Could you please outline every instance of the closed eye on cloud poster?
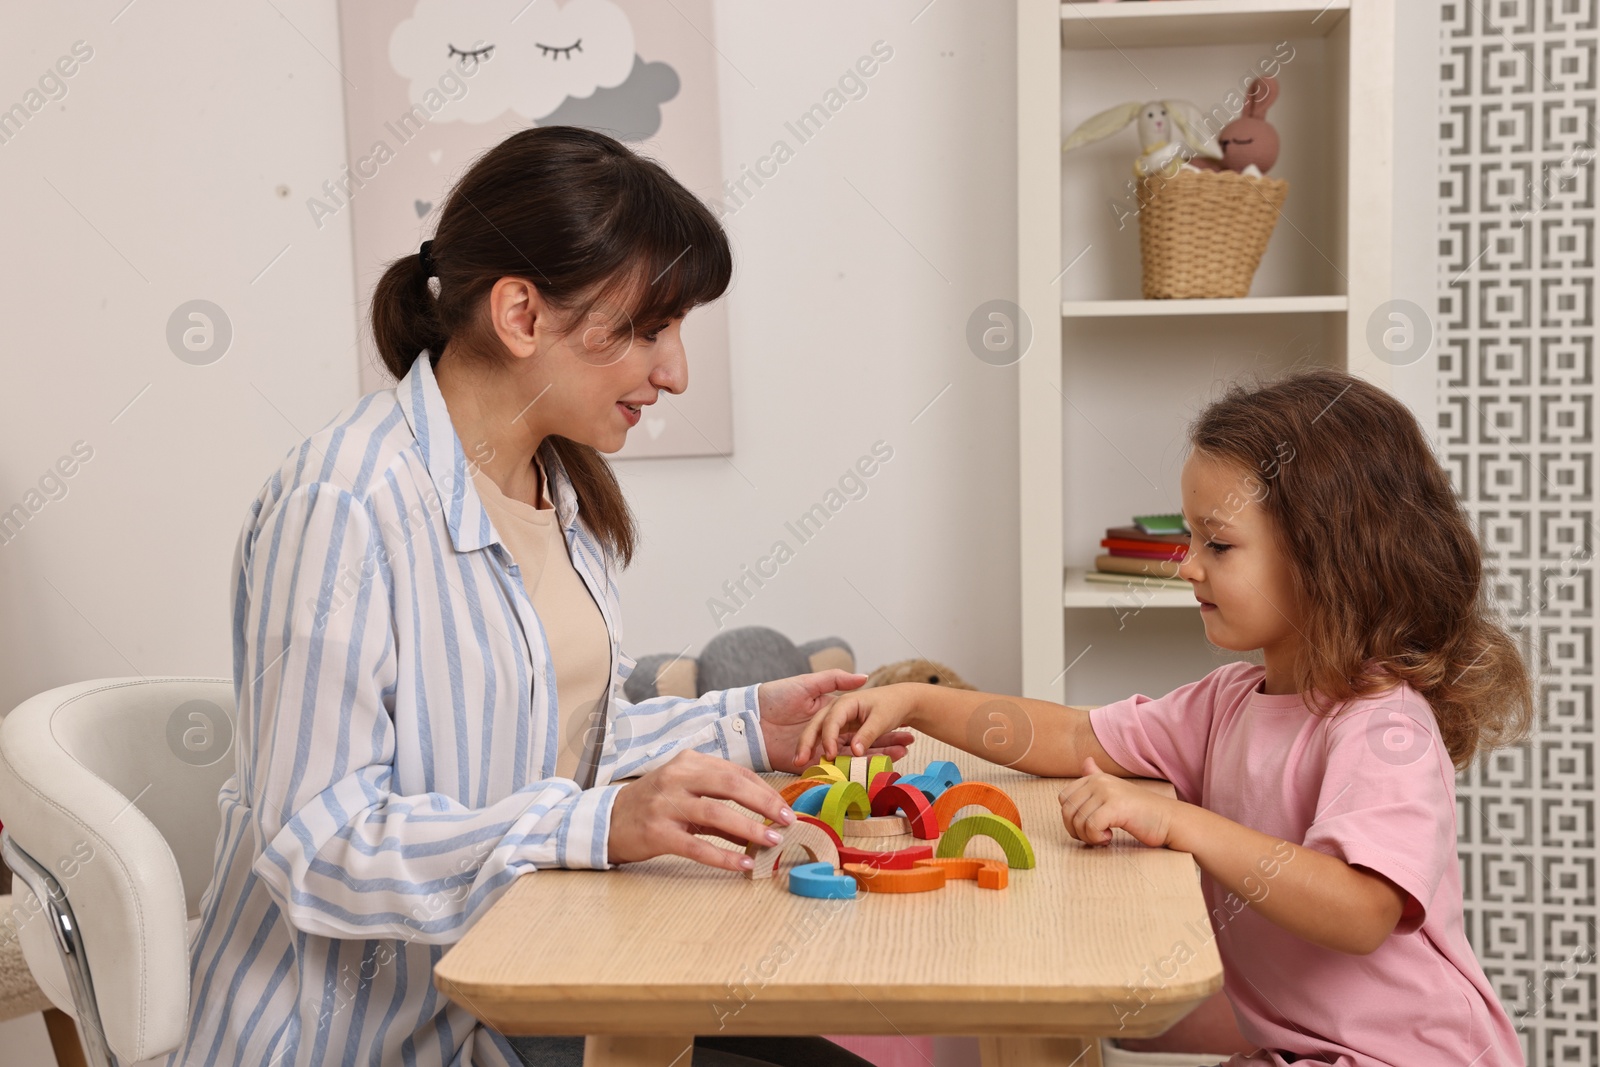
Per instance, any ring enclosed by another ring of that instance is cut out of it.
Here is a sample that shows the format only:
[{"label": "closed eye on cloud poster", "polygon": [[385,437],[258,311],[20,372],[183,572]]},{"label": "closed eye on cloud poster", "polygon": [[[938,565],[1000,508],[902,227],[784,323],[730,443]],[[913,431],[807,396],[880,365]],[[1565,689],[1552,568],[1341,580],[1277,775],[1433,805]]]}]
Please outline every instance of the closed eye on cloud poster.
[{"label": "closed eye on cloud poster", "polygon": [[[570,124],[605,132],[665,166],[682,184],[716,209],[722,195],[717,73],[710,0],[531,0],[403,0],[394,4],[340,2],[348,164],[307,199],[312,226],[349,225],[353,236],[360,313],[362,392],[389,385],[366,323],[373,288],[389,261],[414,252],[433,233],[437,212],[455,181],[479,155],[522,128]],[[726,300],[692,310],[681,330],[688,356],[689,388],[678,397],[663,392],[629,437],[618,458],[728,454],[732,447]]]}]

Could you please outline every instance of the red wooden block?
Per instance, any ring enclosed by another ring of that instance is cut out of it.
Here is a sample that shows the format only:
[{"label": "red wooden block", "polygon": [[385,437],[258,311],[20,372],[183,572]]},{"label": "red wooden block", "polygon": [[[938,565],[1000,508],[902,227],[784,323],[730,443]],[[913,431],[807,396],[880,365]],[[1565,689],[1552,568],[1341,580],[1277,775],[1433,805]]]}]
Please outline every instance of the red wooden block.
[{"label": "red wooden block", "polygon": [[[894,851],[875,851],[845,846],[839,848],[841,863],[853,863],[877,868],[898,870],[911,869],[919,860],[930,860],[932,855],[932,847],[927,845],[915,845]],[[985,862],[973,859],[973,863]]]},{"label": "red wooden block", "polygon": [[899,779],[901,776],[898,772],[890,771],[888,772],[881,772],[873,778],[868,788],[869,799],[875,799],[880,791],[887,785]]},{"label": "red wooden block", "polygon": [[936,819],[925,795],[914,787],[891,783],[882,788],[872,803],[872,812],[874,816],[890,815],[900,811],[909,819],[913,835],[919,839],[928,840],[936,839],[939,832]]}]

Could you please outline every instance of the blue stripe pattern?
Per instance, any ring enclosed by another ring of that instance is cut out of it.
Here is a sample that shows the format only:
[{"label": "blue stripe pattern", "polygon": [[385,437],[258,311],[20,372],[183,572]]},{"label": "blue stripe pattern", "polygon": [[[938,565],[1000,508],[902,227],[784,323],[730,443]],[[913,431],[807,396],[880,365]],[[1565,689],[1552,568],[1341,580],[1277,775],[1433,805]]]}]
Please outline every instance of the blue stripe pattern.
[{"label": "blue stripe pattern", "polygon": [[616,560],[582,521],[560,460],[545,452],[550,491],[576,569],[595,598],[610,633],[612,667],[605,735],[592,787],[552,776],[562,733],[542,626],[478,497],[426,351],[396,388],[367,395],[292,452],[251,505],[235,554],[232,637],[238,718],[234,774],[218,794],[223,826],[190,955],[190,1031],[168,1066],[365,1064],[371,1067],[521,1067],[507,1040],[434,991],[431,968],[517,877],[544,868],[606,868],[609,821],[619,779],[647,772],[686,748],[715,754],[757,770],[769,770],[759,727],[756,687],[630,705],[620,695],[633,661],[622,654]]}]

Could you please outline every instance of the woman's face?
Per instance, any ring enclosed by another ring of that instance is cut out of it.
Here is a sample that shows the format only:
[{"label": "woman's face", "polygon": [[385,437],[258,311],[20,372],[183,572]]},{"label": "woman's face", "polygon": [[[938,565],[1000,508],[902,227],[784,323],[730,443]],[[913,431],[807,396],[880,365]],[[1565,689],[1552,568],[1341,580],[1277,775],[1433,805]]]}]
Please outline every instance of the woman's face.
[{"label": "woman's face", "polygon": [[633,329],[625,312],[602,306],[563,331],[566,317],[548,306],[536,289],[521,279],[502,278],[491,294],[497,329],[513,356],[512,371],[525,405],[521,416],[540,436],[556,434],[608,454],[623,448],[628,432],[643,419],[647,406],[657,401],[660,390],[679,395],[687,388],[687,362],[681,334],[682,316],[647,334]]}]

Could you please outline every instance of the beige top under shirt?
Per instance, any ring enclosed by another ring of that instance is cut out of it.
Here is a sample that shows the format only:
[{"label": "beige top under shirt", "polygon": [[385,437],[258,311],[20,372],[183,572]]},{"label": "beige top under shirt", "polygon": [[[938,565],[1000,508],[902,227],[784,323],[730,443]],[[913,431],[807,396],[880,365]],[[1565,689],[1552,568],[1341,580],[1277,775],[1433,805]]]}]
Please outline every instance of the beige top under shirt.
[{"label": "beige top under shirt", "polygon": [[555,776],[577,780],[580,769],[595,765],[605,719],[600,704],[610,676],[610,637],[597,604],[571,562],[562,526],[549,496],[543,465],[536,456],[541,486],[540,508],[506,496],[480,468],[474,472],[475,485],[494,527],[521,572],[522,583],[543,626],[554,666],[560,725],[560,737]]}]

